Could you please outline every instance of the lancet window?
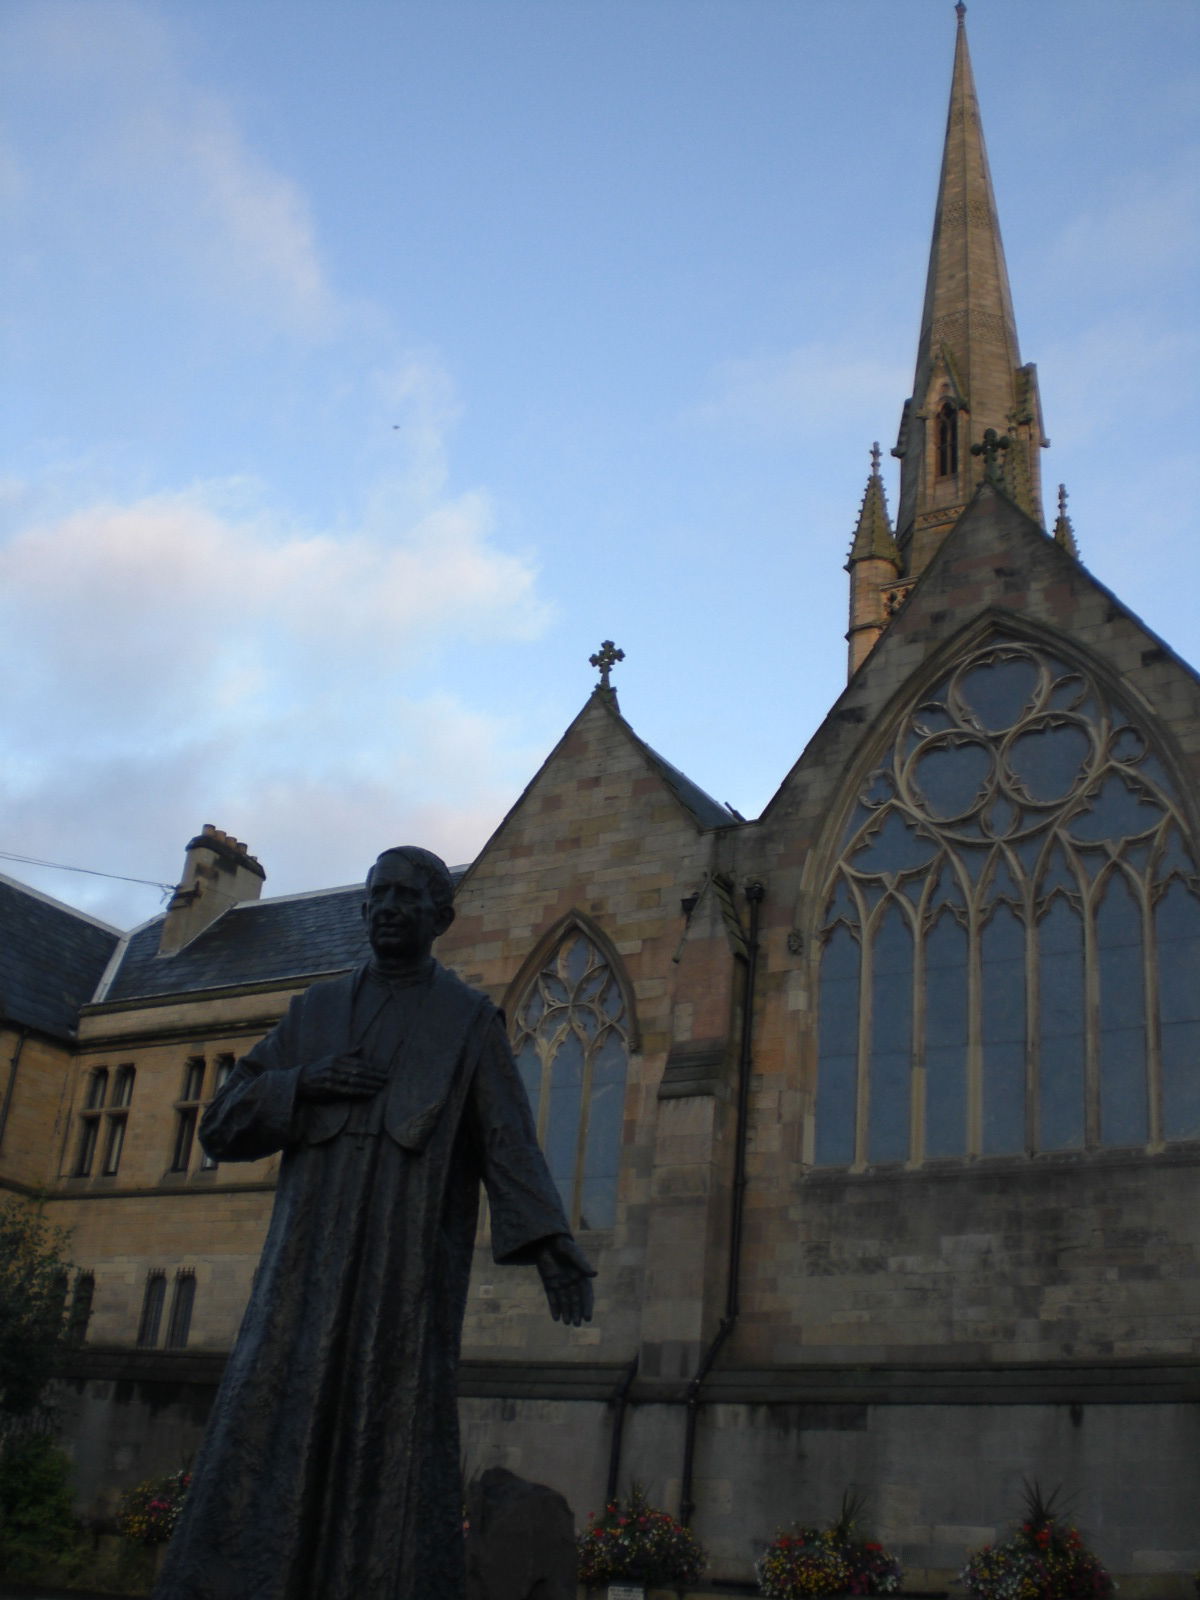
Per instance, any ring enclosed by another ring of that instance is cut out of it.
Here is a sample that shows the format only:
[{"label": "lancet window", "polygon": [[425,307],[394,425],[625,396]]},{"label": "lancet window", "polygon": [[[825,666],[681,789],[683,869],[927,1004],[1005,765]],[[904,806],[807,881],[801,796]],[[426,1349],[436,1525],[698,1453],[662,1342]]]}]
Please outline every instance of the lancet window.
[{"label": "lancet window", "polygon": [[937,415],[937,476],[947,476],[956,473],[958,469],[958,421],[956,407],[948,399],[940,408]]},{"label": "lancet window", "polygon": [[1094,675],[1037,644],[989,644],[972,652],[905,716],[883,760],[863,786],[845,829],[827,892],[821,935],[815,1161],[827,1165],[861,1165],[1111,1147],[1154,1147],[1166,1141],[1200,1138],[1200,876],[1179,792],[1148,734]]},{"label": "lancet window", "polygon": [[513,1049],[536,1120],[539,1140],[573,1227],[586,1230],[614,1225],[624,1097],[628,1061],[630,1022],[622,986],[606,955],[581,927],[572,925],[534,976],[514,1010]]}]

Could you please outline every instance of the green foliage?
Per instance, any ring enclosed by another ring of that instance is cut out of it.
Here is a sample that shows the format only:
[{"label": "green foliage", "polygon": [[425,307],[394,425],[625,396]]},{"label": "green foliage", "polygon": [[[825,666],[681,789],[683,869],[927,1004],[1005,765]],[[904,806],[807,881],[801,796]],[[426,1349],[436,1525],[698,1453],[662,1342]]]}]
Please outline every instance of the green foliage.
[{"label": "green foliage", "polygon": [[63,1253],[67,1235],[45,1222],[41,1214],[14,1198],[0,1199],[0,1418],[27,1416],[35,1410],[49,1379],[53,1376],[64,1335],[64,1310],[69,1268]]},{"label": "green foliage", "polygon": [[755,1565],[761,1592],[775,1600],[800,1600],[829,1595],[880,1595],[898,1592],[902,1575],[900,1565],[879,1542],[864,1537],[861,1526],[866,1508],[866,1496],[851,1488],[844,1492],[837,1517],[824,1529],[808,1526],[779,1532]]},{"label": "green foliage", "polygon": [[70,1461],[48,1436],[38,1433],[11,1433],[0,1452],[0,1571],[10,1578],[27,1579],[67,1576],[78,1560],[80,1541],[72,1510]]},{"label": "green foliage", "polygon": [[706,1554],[692,1532],[667,1513],[649,1506],[642,1486],[633,1483],[627,1505],[613,1500],[598,1518],[594,1513],[589,1519],[589,1527],[578,1539],[578,1579],[585,1587],[625,1582],[650,1586],[670,1586],[698,1581],[707,1563]]},{"label": "green foliage", "polygon": [[1084,1544],[1078,1529],[1067,1522],[1065,1509],[1060,1507],[1058,1488],[1046,1495],[1035,1480],[1023,1486],[1024,1515],[1007,1539],[974,1552],[959,1578],[975,1600],[1108,1600],[1116,1587],[1110,1575]]}]

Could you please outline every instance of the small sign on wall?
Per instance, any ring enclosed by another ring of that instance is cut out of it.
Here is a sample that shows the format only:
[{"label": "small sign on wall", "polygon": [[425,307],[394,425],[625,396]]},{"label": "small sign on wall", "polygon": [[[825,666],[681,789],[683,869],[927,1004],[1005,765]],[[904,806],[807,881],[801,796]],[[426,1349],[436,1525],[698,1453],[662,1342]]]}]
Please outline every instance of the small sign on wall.
[{"label": "small sign on wall", "polygon": [[645,1600],[645,1590],[643,1586],[615,1585],[609,1585],[607,1589],[607,1600]]}]

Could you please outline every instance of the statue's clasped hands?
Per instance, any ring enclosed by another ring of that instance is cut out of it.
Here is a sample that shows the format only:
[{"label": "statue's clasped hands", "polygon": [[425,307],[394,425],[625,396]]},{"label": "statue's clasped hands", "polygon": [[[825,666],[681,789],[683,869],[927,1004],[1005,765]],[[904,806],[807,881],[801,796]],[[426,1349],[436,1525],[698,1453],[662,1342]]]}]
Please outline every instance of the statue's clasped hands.
[{"label": "statue's clasped hands", "polygon": [[305,1066],[301,1071],[298,1090],[301,1099],[314,1101],[370,1098],[382,1088],[388,1076],[387,1070],[356,1051],[322,1058]]}]

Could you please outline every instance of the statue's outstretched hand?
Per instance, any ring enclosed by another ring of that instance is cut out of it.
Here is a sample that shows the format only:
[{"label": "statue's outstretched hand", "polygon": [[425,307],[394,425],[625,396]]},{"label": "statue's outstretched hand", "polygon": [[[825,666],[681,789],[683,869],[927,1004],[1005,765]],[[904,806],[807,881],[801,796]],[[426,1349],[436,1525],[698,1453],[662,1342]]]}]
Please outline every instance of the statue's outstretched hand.
[{"label": "statue's outstretched hand", "polygon": [[329,1101],[371,1097],[382,1087],[387,1077],[387,1070],[355,1052],[322,1058],[305,1066],[301,1072],[298,1088],[299,1097],[304,1100]]},{"label": "statue's outstretched hand", "polygon": [[536,1260],[551,1314],[555,1320],[574,1326],[591,1320],[593,1305],[593,1291],[591,1280],[597,1273],[570,1235],[560,1235],[549,1238],[539,1251]]}]

